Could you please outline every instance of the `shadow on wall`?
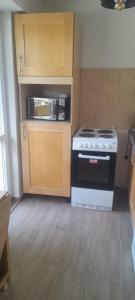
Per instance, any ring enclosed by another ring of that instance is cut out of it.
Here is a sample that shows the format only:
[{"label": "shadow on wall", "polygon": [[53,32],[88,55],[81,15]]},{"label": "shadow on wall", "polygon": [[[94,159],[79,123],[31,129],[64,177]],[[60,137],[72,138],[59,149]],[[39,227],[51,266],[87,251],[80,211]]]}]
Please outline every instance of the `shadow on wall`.
[{"label": "shadow on wall", "polygon": [[128,131],[126,130],[119,130],[118,133],[118,148],[117,159],[116,172],[115,183],[116,181],[116,186],[121,187],[127,187],[128,185],[128,168],[129,160],[125,160],[125,154],[127,149],[128,135]]}]

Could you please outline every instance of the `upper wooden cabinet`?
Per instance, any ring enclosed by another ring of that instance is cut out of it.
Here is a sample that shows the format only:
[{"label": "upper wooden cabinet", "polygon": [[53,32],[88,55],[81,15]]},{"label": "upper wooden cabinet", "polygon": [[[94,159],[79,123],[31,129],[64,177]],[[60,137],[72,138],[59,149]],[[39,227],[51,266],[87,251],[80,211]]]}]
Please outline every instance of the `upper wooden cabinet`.
[{"label": "upper wooden cabinet", "polygon": [[19,76],[51,76],[55,77],[68,76],[72,76],[73,70],[73,54],[74,32],[74,13],[37,13],[35,14],[19,14],[15,15],[15,34],[16,44],[17,66],[17,72]]}]

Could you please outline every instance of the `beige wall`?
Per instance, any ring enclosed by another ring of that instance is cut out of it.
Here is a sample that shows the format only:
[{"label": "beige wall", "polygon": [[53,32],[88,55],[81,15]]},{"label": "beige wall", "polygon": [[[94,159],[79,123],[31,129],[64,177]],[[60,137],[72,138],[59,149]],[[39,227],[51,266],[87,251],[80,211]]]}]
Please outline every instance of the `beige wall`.
[{"label": "beige wall", "polygon": [[114,126],[120,130],[125,130],[129,129],[133,125],[135,125],[135,69],[82,69],[81,72],[81,82],[80,97],[81,95],[80,104],[80,124],[84,126],[106,127],[110,127]]},{"label": "beige wall", "polygon": [[117,167],[116,176],[116,186],[126,186],[127,182],[128,170],[128,162],[124,158],[127,146],[127,138],[128,130],[130,127],[135,125],[135,69],[82,69],[81,72],[80,107],[80,125],[82,126],[100,128],[110,128],[114,126],[118,129],[118,138],[119,142],[118,151]]}]

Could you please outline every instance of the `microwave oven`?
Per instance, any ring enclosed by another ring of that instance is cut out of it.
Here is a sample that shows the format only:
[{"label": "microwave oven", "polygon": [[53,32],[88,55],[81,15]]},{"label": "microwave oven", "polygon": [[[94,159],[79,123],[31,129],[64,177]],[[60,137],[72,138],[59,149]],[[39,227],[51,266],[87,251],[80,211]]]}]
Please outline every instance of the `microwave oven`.
[{"label": "microwave oven", "polygon": [[65,95],[61,95],[63,96],[53,97],[28,97],[26,100],[26,105],[27,117],[28,119],[32,119],[58,121],[66,121],[70,120],[70,97]]}]

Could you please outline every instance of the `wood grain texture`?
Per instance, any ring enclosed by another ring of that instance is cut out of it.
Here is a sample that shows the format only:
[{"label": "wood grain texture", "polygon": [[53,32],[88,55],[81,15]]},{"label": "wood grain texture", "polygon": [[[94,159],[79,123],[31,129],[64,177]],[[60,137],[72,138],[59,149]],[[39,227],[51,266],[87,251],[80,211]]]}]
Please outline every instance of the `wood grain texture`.
[{"label": "wood grain texture", "polygon": [[77,208],[73,208],[62,200],[49,197],[35,197],[32,199],[27,199],[21,202],[14,211],[11,216],[10,227],[10,241],[12,268],[13,272],[9,289],[0,295],[1,300],[64,300],[128,300],[134,300],[135,292],[134,276],[132,264],[131,252],[132,230],[129,211],[121,213],[117,212],[104,212],[92,211],[88,209]]},{"label": "wood grain texture", "polygon": [[4,247],[5,242],[7,238],[8,232],[8,225],[9,221],[10,209],[11,200],[9,196],[4,192],[1,191],[0,194],[0,258]]},{"label": "wood grain texture", "polygon": [[25,76],[72,76],[73,56],[73,29],[74,17],[73,13],[57,13],[23,14],[15,14],[15,34],[16,42],[17,64],[17,71],[18,75]]},{"label": "wood grain texture", "polygon": [[10,196],[7,193],[0,191],[0,290],[4,288],[6,284],[9,279],[10,275],[9,259],[9,255],[8,236],[8,228],[10,212],[11,200]]},{"label": "wood grain texture", "polygon": [[23,175],[23,180],[24,192],[27,193],[41,194],[70,197],[70,171],[71,149],[71,125],[66,123],[50,122],[45,123],[35,122],[26,122],[21,124],[22,155]]},{"label": "wood grain texture", "polygon": [[62,85],[72,85],[73,83],[73,77],[45,77],[24,76],[18,76],[18,83],[21,84],[28,84],[26,85],[33,84],[44,84],[57,85],[55,84]]},{"label": "wood grain texture", "polygon": [[82,126],[87,126],[100,128],[104,127],[109,128],[113,125],[117,127],[117,129],[128,129],[131,125],[135,124],[135,69],[85,69],[81,71],[81,90],[80,113],[80,122]]}]

